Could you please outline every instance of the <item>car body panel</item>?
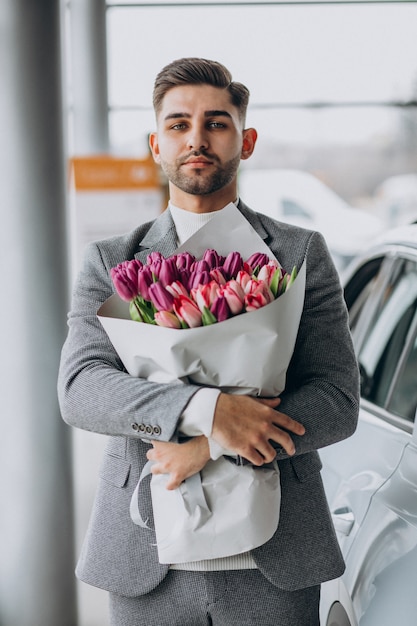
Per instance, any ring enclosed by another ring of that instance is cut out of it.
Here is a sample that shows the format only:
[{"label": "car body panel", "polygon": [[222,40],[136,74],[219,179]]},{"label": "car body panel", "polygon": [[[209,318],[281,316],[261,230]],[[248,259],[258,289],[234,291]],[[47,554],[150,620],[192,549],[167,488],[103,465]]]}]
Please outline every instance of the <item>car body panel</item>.
[{"label": "car body panel", "polygon": [[362,394],[358,428],[352,438],[320,450],[323,466],[323,479],[338,538],[346,563],[346,571],[340,579],[324,584],[322,589],[321,626],[417,626],[417,431],[415,427],[417,400],[417,226],[410,226],[387,233],[348,267],[343,278],[353,337],[361,371]]}]

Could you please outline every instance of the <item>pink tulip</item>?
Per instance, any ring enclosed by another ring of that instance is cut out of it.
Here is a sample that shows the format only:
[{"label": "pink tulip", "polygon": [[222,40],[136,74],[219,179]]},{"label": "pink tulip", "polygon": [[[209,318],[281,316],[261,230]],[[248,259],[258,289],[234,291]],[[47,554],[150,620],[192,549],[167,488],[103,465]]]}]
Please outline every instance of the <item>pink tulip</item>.
[{"label": "pink tulip", "polygon": [[170,284],[171,285],[166,285],[166,289],[172,296],[176,297],[179,295],[183,295],[188,297],[188,292],[183,283],[178,280]]},{"label": "pink tulip", "polygon": [[210,276],[217,284],[222,285],[226,284],[226,279],[221,269],[222,268],[215,268],[211,270],[210,271]]},{"label": "pink tulip", "polygon": [[154,318],[157,325],[163,327],[168,328],[179,329],[181,328],[181,324],[179,320],[174,313],[166,311],[157,311]]},{"label": "pink tulip", "polygon": [[185,323],[188,327],[192,328],[197,327],[202,325],[202,316],[201,312],[196,304],[189,298],[185,296],[181,295],[174,299],[174,305],[173,303],[174,312],[180,320],[180,321]]},{"label": "pink tulip", "polygon": [[248,283],[252,280],[251,276],[247,271],[243,270],[239,271],[236,277],[237,282],[239,283],[241,287],[245,290]]},{"label": "pink tulip", "polygon": [[210,308],[217,296],[220,288],[218,284],[214,281],[210,281],[209,283],[203,285],[199,285],[198,287],[191,290],[191,295],[193,299],[196,303],[200,311],[203,313],[205,308]]},{"label": "pink tulip", "polygon": [[268,304],[268,302],[264,295],[260,292],[257,293],[245,295],[245,308],[247,312],[254,311]]},{"label": "pink tulip", "polygon": [[243,310],[244,304],[244,299],[245,295],[243,290],[239,283],[235,280],[231,280],[220,288],[220,292],[219,295],[224,297],[233,315],[239,314]]}]

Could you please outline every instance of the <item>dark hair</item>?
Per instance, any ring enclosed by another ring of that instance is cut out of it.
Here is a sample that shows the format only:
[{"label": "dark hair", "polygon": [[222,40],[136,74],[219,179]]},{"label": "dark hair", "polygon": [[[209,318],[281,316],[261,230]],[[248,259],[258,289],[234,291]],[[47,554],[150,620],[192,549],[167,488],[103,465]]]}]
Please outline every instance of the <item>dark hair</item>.
[{"label": "dark hair", "polygon": [[233,82],[231,73],[225,66],[218,62],[200,58],[183,58],[172,62],[163,68],[156,77],[154,85],[153,98],[153,104],[156,114],[161,110],[163,99],[167,92],[174,87],[193,84],[196,85],[203,85],[205,84],[220,88],[226,89],[230,95],[232,104],[238,108],[240,118],[244,124],[249,98],[249,90],[242,84],[237,82]]}]

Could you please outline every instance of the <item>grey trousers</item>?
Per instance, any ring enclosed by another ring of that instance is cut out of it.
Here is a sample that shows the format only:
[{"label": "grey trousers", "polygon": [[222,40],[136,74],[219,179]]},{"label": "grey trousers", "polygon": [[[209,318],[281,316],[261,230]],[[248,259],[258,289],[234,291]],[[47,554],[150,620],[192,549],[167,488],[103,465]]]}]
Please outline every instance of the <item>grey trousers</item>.
[{"label": "grey trousers", "polygon": [[110,626],[303,626],[319,626],[319,609],[320,585],[293,592],[285,591],[274,586],[257,570],[222,571],[214,572],[195,572],[172,570],[157,588],[148,594],[133,598],[110,594]]}]

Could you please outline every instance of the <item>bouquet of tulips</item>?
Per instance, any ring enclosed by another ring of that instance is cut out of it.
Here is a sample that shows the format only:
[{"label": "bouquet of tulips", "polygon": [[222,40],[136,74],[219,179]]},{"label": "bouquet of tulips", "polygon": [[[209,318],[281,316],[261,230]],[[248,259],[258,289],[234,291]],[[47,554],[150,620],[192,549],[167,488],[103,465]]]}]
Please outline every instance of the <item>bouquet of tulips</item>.
[{"label": "bouquet of tulips", "polygon": [[129,310],[132,320],[174,329],[189,328],[207,326],[245,312],[255,311],[271,302],[285,292],[295,280],[297,273],[295,266],[290,274],[286,273],[277,260],[269,258],[266,253],[255,252],[245,262],[239,252],[235,251],[223,256],[213,249],[207,249],[201,260],[197,260],[194,255],[184,252],[165,258],[160,252],[153,252],[148,256],[146,264],[136,259],[121,263],[111,270],[111,275],[116,291],[122,299],[130,303]]},{"label": "bouquet of tulips", "polygon": [[[236,207],[232,203],[193,235],[171,256],[166,258],[157,252],[121,263],[110,271],[116,292],[100,308],[97,315],[127,371],[130,375],[162,384],[171,382],[217,387],[225,392],[267,397],[276,397],[285,389],[286,373],[293,352],[303,307],[307,264],[287,274],[269,248]],[[165,490],[166,475],[152,476],[151,489],[158,554],[161,564],[215,558],[246,551],[266,542],[276,529],[279,517],[280,489],[279,470],[260,470],[248,465],[237,468],[221,457],[210,461],[200,473],[186,480],[178,490]],[[131,514],[133,522],[146,527],[138,510],[138,492],[142,476],[131,499]],[[235,479],[236,471],[239,475],[238,487]],[[231,240],[235,251],[229,252]]]}]

